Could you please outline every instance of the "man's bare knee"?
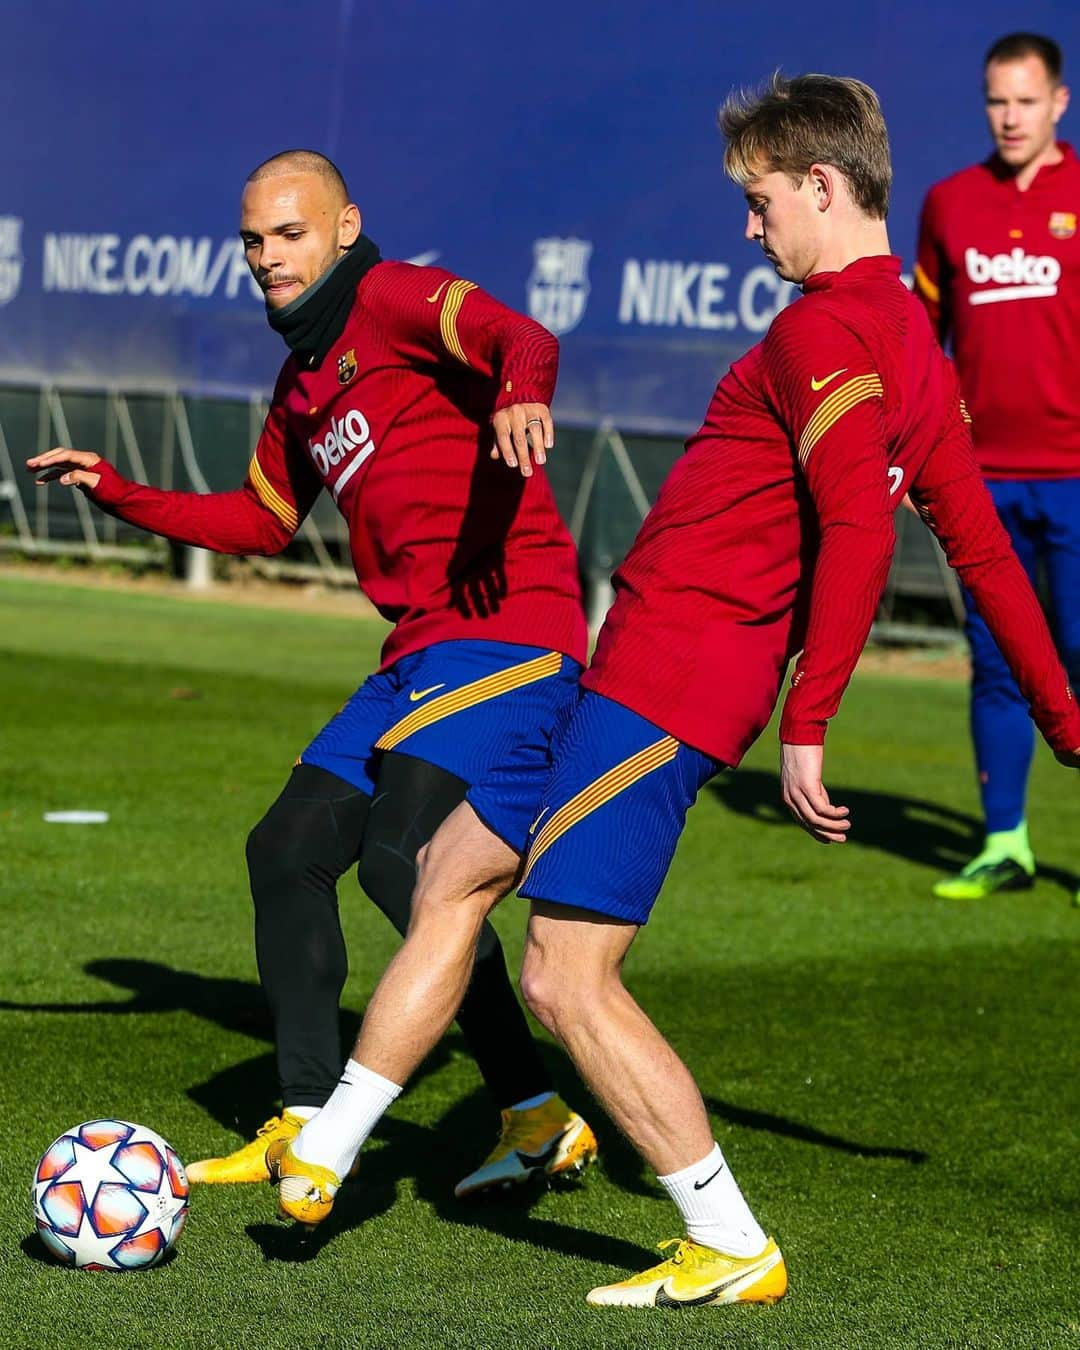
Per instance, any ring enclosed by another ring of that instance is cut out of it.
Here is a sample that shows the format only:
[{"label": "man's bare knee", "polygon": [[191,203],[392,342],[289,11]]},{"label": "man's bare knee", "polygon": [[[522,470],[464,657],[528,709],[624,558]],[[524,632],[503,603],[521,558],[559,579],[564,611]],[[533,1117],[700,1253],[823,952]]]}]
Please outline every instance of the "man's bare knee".
[{"label": "man's bare knee", "polygon": [[584,911],[534,901],[522,965],[521,990],[528,1007],[547,1029],[564,1041],[568,1026],[605,1015],[605,1009],[624,995],[621,977],[622,960],[637,928],[630,924],[610,923]]},{"label": "man's bare knee", "polygon": [[520,981],[522,995],[531,1012],[549,1032],[562,1040],[565,1028],[574,1020],[581,1021],[602,1000],[610,972],[588,962],[576,963],[560,950],[528,943],[524,952]]},{"label": "man's bare knee", "polygon": [[558,1035],[557,1028],[558,1019],[557,1012],[560,996],[558,974],[551,970],[534,948],[528,946],[523,958],[520,980],[521,993],[528,1008],[546,1029],[554,1035]]}]

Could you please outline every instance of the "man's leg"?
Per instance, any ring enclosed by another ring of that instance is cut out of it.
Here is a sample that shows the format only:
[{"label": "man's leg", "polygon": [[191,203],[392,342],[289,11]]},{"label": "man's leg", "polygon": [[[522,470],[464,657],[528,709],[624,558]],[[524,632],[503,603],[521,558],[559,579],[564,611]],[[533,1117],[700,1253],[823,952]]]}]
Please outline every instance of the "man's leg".
[{"label": "man's leg", "polygon": [[689,1306],[740,1301],[773,1302],[786,1292],[787,1274],[777,1246],[766,1237],[749,1208],[712,1133],[701,1095],[687,1068],[626,989],[620,976],[623,960],[637,930],[635,925],[583,910],[533,902],[522,979],[523,992],[532,1011],[565,1046],[590,1089],[651,1167],[681,1214],[687,1237],[672,1257],[630,1279],[591,1291],[590,1303],[621,1306]]},{"label": "man's leg", "polygon": [[[970,722],[986,835],[983,848],[958,874],[935,883],[934,894],[945,899],[979,899],[999,890],[1029,888],[1033,882],[1035,862],[1028,838],[1025,808],[1028,777],[1034,750],[1034,729],[1028,708],[1001,653],[969,595],[965,591],[966,625],[972,664]],[[1036,525],[1027,483],[1009,481],[989,484],[996,506],[1022,564],[1034,585],[1037,567],[1037,551],[1033,531]]]},{"label": "man's leg", "polygon": [[712,1135],[701,1096],[688,1070],[626,989],[621,975],[624,958],[640,926],[647,921],[667,873],[689,808],[701,786],[722,766],[633,712],[601,696],[585,694],[560,744],[519,893],[532,901],[522,988],[533,1011],[566,1046],[581,1074],[617,1124],[657,1172],[659,1181],[678,1208],[688,1234],[668,1260],[621,1283],[592,1291],[589,1302],[633,1306],[692,1306],[738,1302],[774,1302],[787,1290],[786,1268],[776,1243],[767,1239],[747,1206]]},{"label": "man's leg", "polygon": [[[501,1128],[497,1141],[477,1167],[458,1182],[454,1193],[460,1197],[526,1180],[535,1175],[557,1176],[581,1170],[595,1156],[595,1139],[585,1122],[557,1095],[508,974],[502,946],[492,925],[486,919],[480,929],[472,972],[456,1020],[501,1115]],[[404,936],[408,929],[417,874],[417,855],[452,811],[464,800],[469,785],[452,774],[414,756],[391,751],[382,758],[358,871],[361,886]]]},{"label": "man's leg", "polygon": [[[447,818],[465,800],[468,784],[446,771],[410,755],[390,753],[383,757],[358,870],[359,884],[403,936],[407,933],[417,877],[417,856]],[[498,936],[487,920],[480,928],[472,974],[455,1019],[500,1111],[554,1089],[540,1056],[511,982]]]},{"label": "man's leg", "polygon": [[371,997],[353,1054],[331,1098],[288,1147],[272,1147],[269,1162],[279,1179],[279,1202],[282,1212],[304,1223],[317,1223],[328,1215],[340,1181],[382,1115],[455,1018],[472,973],[478,936],[489,912],[513,885],[521,863],[518,855],[486,826],[467,802],[453,811],[419,855],[417,883],[408,933]]},{"label": "man's leg", "polygon": [[585,1081],[617,1125],[659,1175],[678,1171],[704,1156],[712,1148],[712,1135],[702,1098],[687,1068],[624,986],[621,976],[622,963],[639,929],[638,925],[582,910],[533,901],[522,971],[522,992],[531,1011],[551,1033],[565,1045]]},{"label": "man's leg", "polygon": [[189,1175],[193,1181],[227,1183],[268,1179],[264,1153],[274,1139],[294,1137],[304,1121],[323,1105],[335,1086],[340,1070],[339,999],[347,973],[347,956],[339,919],[336,886],[339,877],[356,861],[368,816],[370,795],[324,769],[302,763],[295,768],[284,789],[248,838],[247,858],[255,915],[256,953],[260,977],[272,1014],[284,1114],[270,1118],[254,1141],[227,1157],[203,1160],[190,1165]]}]

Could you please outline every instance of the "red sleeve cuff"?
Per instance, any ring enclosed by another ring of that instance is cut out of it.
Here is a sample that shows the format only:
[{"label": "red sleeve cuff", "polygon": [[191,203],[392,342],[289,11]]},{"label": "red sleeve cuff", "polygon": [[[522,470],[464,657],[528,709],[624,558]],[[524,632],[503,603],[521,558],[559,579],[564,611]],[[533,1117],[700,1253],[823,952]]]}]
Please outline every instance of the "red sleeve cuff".
[{"label": "red sleeve cuff", "polygon": [[550,407],[554,391],[551,380],[533,378],[504,379],[494,406],[494,411],[500,411],[515,404],[538,403]]},{"label": "red sleeve cuff", "polygon": [[103,459],[87,471],[99,474],[99,483],[95,488],[86,490],[88,496],[96,503],[102,506],[111,506],[121,502],[131,482],[120,474],[112,464]]},{"label": "red sleeve cuff", "polygon": [[786,709],[781,718],[779,732],[780,743],[794,745],[823,745],[825,740],[827,724],[812,720],[801,720],[796,716],[788,716]]}]

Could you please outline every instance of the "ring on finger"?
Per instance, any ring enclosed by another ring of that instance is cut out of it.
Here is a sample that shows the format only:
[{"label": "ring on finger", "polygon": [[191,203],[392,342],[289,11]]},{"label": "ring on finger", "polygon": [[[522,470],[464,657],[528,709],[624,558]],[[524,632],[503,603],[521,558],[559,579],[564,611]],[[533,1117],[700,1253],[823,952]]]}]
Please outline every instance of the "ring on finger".
[{"label": "ring on finger", "polygon": [[542,425],[542,419],[538,417],[534,417],[527,420],[525,424],[526,428],[534,424]]}]

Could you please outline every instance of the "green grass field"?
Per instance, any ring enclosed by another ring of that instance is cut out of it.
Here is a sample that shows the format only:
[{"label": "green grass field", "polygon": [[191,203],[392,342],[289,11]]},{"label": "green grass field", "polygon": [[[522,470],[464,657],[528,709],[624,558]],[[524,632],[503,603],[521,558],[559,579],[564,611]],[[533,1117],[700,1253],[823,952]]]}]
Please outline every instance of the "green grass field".
[{"label": "green grass field", "polygon": [[[375,662],[382,627],[367,621],[0,578],[2,939],[0,952],[0,1345],[7,1347],[690,1347],[1048,1347],[1080,1344],[1080,1169],[1077,1164],[1078,911],[1067,888],[1080,853],[1080,785],[1041,748],[1032,777],[1031,824],[1043,872],[1033,892],[951,907],[929,896],[936,874],[969,854],[978,832],[962,685],[923,679],[858,677],[830,737],[828,785],[854,811],[853,843],[829,850],[813,844],[777,810],[774,733],[696,806],[656,916],[629,959],[628,983],[697,1073],[723,1147],[760,1219],[784,1246],[793,1288],[780,1306],[671,1314],[587,1309],[585,1290],[650,1262],[651,1245],[678,1232],[673,1209],[608,1123],[598,1118],[603,1160],[581,1187],[468,1206],[452,1201],[452,1184],[488,1150],[496,1121],[453,1030],[368,1145],[362,1180],[345,1189],[322,1249],[301,1261],[273,1220],[273,1193],[265,1187],[198,1188],[177,1258],[156,1271],[108,1277],[51,1266],[33,1235],[28,1189],[36,1157],[61,1130],[95,1115],[116,1114],[157,1128],[187,1160],[232,1146],[271,1114],[275,1075],[255,971],[242,844],[302,748]],[[341,891],[351,962],[345,1018],[353,1026],[397,939],[349,879]],[[107,809],[107,826],[47,825],[41,813],[66,807]],[[511,899],[496,920],[515,962],[526,914]],[[550,1042],[546,1050],[566,1097],[584,1101],[572,1072]]]}]

